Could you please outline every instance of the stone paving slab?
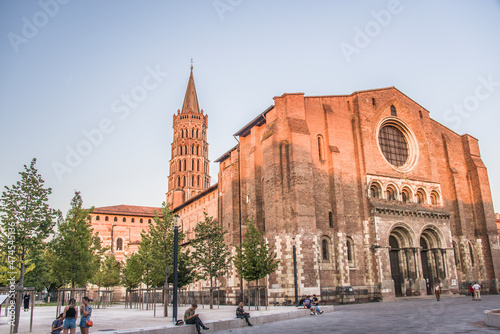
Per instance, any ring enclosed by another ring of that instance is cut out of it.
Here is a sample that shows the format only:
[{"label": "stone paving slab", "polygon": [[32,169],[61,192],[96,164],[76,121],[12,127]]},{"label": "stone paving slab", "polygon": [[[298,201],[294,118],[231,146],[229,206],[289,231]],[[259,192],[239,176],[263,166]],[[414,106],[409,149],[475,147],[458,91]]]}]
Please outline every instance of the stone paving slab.
[{"label": "stone paving slab", "polygon": [[472,301],[470,296],[454,297],[442,297],[438,303],[434,298],[410,298],[403,300],[399,299],[389,302],[343,305],[335,305],[335,312],[319,317],[294,319],[269,323],[254,327],[236,328],[218,332],[218,334],[307,334],[339,333],[345,334],[453,334],[472,333],[476,334],[489,333],[500,333],[499,329],[487,326],[484,322],[484,310],[500,308],[500,295],[487,295],[482,297],[482,301],[478,302]]},{"label": "stone paving slab", "polygon": [[[149,334],[164,334],[168,333],[183,334],[197,333],[193,325],[174,326],[172,322],[172,307],[168,309],[169,317],[163,318],[163,307],[157,306],[155,318],[153,310],[125,309],[123,305],[115,305],[105,309],[98,309],[94,308],[92,318],[94,325],[90,332],[98,332],[114,334],[130,334],[134,333]],[[211,328],[208,332],[225,330],[246,325],[245,320],[235,318],[236,306],[221,306],[218,310],[216,305],[212,311],[206,306],[199,305],[196,311],[204,322]],[[272,321],[288,320],[298,317],[310,316],[309,311],[289,306],[271,306],[258,310],[245,308],[251,315],[251,322],[258,325]],[[36,306],[34,312],[33,334],[47,334],[55,317],[56,306]],[[19,333],[29,334],[29,318],[30,312],[21,312],[20,329]],[[9,333],[8,321],[3,312],[0,318],[0,334]],[[182,319],[187,306],[181,306],[178,310],[178,319]],[[321,306],[325,312],[333,312],[333,306]],[[76,332],[79,333],[79,327]]]}]

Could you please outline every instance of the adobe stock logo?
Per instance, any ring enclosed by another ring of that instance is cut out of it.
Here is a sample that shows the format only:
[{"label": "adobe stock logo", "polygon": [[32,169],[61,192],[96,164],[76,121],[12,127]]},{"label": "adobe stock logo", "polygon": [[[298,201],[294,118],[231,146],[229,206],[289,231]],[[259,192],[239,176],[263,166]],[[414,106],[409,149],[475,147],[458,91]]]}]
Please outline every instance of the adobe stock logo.
[{"label": "adobe stock logo", "polygon": [[451,128],[455,130],[461,125],[463,120],[469,118],[474,111],[478,110],[481,101],[484,101],[490,98],[497,88],[495,87],[500,87],[500,82],[493,81],[493,76],[491,73],[486,79],[480,75],[478,78],[479,83],[474,90],[474,94],[466,96],[461,103],[455,103],[452,108],[446,110],[444,114],[444,118]]},{"label": "adobe stock logo", "polygon": [[[53,161],[51,166],[59,181],[62,182],[65,174],[70,173],[82,163],[84,158],[88,156],[98,147],[103,143],[105,138],[115,130],[117,125],[112,117],[106,117],[101,119],[96,127],[89,129],[82,129],[81,132],[83,139],[79,140],[75,146],[65,145],[66,155],[63,163],[57,161]],[[142,79],[141,84],[135,85],[128,94],[121,94],[120,97],[113,100],[110,107],[111,111],[121,122],[130,116],[132,110],[137,109],[142,101],[146,99],[149,93],[157,89],[168,75],[168,72],[162,72],[158,64],[155,69],[148,66],[145,69],[147,73]]]},{"label": "adobe stock logo", "polygon": [[29,43],[29,41],[36,37],[40,29],[46,26],[49,22],[50,18],[54,18],[58,13],[61,5],[67,4],[70,0],[40,0],[38,3],[41,9],[32,15],[31,20],[24,16],[21,18],[22,24],[20,35],[10,31],[7,36],[15,53],[19,53],[19,49],[20,45]]},{"label": "adobe stock logo", "polygon": [[226,12],[231,12],[244,1],[242,0],[213,0],[212,4],[218,15],[220,20],[222,21],[224,20],[224,16]]},{"label": "adobe stock logo", "polygon": [[373,11],[369,14],[374,18],[365,24],[364,29],[357,27],[354,28],[353,44],[342,42],[339,46],[348,64],[352,62],[352,56],[355,54],[360,54],[362,50],[368,47],[374,39],[378,37],[381,33],[383,28],[387,27],[392,21],[393,16],[399,14],[404,10],[399,0],[391,0],[387,5],[387,9],[383,9],[377,12]]}]

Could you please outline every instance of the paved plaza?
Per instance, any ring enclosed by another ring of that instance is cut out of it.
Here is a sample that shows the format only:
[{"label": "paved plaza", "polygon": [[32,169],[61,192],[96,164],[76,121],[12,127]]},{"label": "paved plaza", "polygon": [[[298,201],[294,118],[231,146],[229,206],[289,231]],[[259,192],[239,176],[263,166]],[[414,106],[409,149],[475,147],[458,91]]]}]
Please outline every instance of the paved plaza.
[{"label": "paved plaza", "polygon": [[291,334],[296,333],[351,333],[375,334],[382,333],[405,333],[410,334],[417,333],[492,333],[500,331],[495,328],[484,326],[484,320],[483,311],[489,309],[500,309],[500,295],[483,296],[482,302],[473,302],[470,297],[443,297],[440,302],[430,298],[422,299],[399,300],[394,302],[342,305],[335,306],[335,311],[321,316],[313,316],[265,324],[254,328],[238,328],[230,330],[216,332],[220,334],[281,333]]},{"label": "paved plaza", "polygon": [[[399,300],[391,302],[343,305],[335,305],[335,311],[316,316],[309,316],[248,327],[234,328],[216,333],[288,333],[428,333],[491,333],[498,330],[484,325],[483,310],[500,308],[500,295],[483,296],[482,302],[473,302],[470,297],[445,297],[439,302],[432,298]],[[114,330],[135,329],[139,332],[147,327],[164,326],[172,327],[170,318],[161,317],[163,309],[157,308],[157,318],[153,317],[153,310],[125,309],[122,304],[105,309],[94,309],[93,320],[95,325],[91,332],[103,332],[113,333]],[[55,307],[35,307],[33,334],[46,334],[55,315]],[[234,319],[235,306],[222,306],[218,309],[210,310],[200,306],[197,311],[210,328],[210,323],[226,319]],[[250,310],[253,319],[270,314],[278,317],[278,313],[297,312],[295,307],[277,307],[271,306],[258,311]],[[29,333],[29,313],[21,312],[21,324],[20,333]],[[9,333],[9,327],[3,311],[0,320],[0,334]],[[179,319],[182,317],[187,306],[179,307]],[[214,333],[213,329],[203,333]]]}]

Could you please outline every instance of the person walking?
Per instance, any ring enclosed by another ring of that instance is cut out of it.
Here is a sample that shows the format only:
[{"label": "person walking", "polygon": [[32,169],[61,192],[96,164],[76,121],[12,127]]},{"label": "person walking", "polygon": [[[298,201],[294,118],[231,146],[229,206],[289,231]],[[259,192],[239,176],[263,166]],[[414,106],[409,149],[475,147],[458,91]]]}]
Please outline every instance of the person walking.
[{"label": "person walking", "polygon": [[481,301],[481,295],[480,293],[481,285],[476,282],[475,283],[472,287],[474,291],[474,300],[479,301]]},{"label": "person walking", "polygon": [[24,312],[30,311],[29,310],[30,297],[30,293],[28,292],[24,295],[23,299],[24,303]]},{"label": "person walking", "polygon": [[80,325],[79,325],[81,333],[84,334],[88,334],[89,332],[89,327],[87,324],[88,320],[89,322],[91,317],[92,312],[92,308],[90,304],[88,303],[92,300],[86,296],[82,298],[82,304],[80,308],[81,316]]},{"label": "person walking", "polygon": [[244,306],[243,302],[240,302],[236,310],[236,317],[238,318],[245,319],[245,320],[248,325],[249,326],[253,326],[249,321],[250,315],[249,313],[244,311]]},{"label": "person walking", "polygon": [[61,313],[52,323],[51,330],[51,334],[60,334],[60,333],[63,328],[63,313]]},{"label": "person walking", "polygon": [[196,328],[198,334],[201,334],[200,327],[204,330],[209,330],[209,328],[205,326],[199,317],[199,315],[195,313],[195,311],[198,306],[196,303],[192,303],[190,308],[189,308],[185,311],[184,318],[184,322],[187,324],[193,324],[197,327]]},{"label": "person walking", "polygon": [[70,298],[69,303],[65,308],[63,314],[64,319],[63,326],[63,334],[67,334],[68,333],[68,329],[70,329],[70,334],[75,334],[76,330],[76,319],[78,315],[78,311],[76,308],[76,301],[74,298]]},{"label": "person walking", "polygon": [[439,284],[437,283],[436,282],[435,288],[435,292],[436,300],[439,301],[440,301],[441,288]]},{"label": "person walking", "polygon": [[474,284],[470,283],[469,287],[469,291],[470,291],[472,297],[472,301],[474,301],[474,290],[472,286]]}]

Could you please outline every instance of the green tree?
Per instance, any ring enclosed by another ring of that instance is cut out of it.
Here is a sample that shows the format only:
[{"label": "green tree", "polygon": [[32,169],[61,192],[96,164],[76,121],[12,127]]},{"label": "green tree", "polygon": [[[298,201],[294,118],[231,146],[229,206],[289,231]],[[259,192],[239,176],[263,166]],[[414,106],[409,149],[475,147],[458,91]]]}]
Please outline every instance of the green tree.
[{"label": "green tree", "polygon": [[[20,172],[21,180],[10,188],[6,186],[0,201],[0,217],[1,221],[0,236],[0,243],[1,251],[7,255],[7,263],[9,271],[19,272],[19,278],[13,277],[8,278],[12,284],[16,279],[18,286],[23,287],[29,259],[28,253],[42,247],[45,240],[53,233],[52,229],[59,213],[48,206],[48,197],[51,193],[51,188],[44,188],[44,181],[35,167],[36,159],[33,159],[29,167],[24,164],[24,171]],[[21,301],[18,293],[15,312],[14,334],[18,332]]]},{"label": "green tree", "polygon": [[49,259],[47,255],[48,252],[46,248],[44,249],[40,249],[33,251],[30,255],[30,260],[33,265],[31,270],[27,271],[25,275],[25,286],[35,287],[36,291],[42,291],[50,288],[51,283],[50,270],[50,266]]},{"label": "green tree", "polygon": [[204,220],[198,223],[195,229],[195,238],[191,244],[193,247],[193,259],[195,266],[198,270],[198,274],[201,278],[210,280],[210,308],[213,309],[213,279],[219,278],[227,273],[231,259],[231,254],[227,245],[224,240],[224,237],[227,232],[221,226],[204,212]]},{"label": "green tree", "polygon": [[[121,285],[125,287],[129,292],[133,289],[137,288],[141,282],[143,274],[144,269],[141,263],[140,255],[138,253],[134,253],[129,257],[125,259],[125,265],[122,266]],[[132,307],[132,298],[129,299],[130,307]]]},{"label": "green tree", "polygon": [[280,261],[277,259],[277,255],[272,248],[268,244],[259,230],[255,226],[249,218],[247,221],[247,230],[241,245],[241,248],[236,245],[236,256],[233,261],[235,267],[242,278],[248,281],[255,281],[255,285],[258,286],[258,280],[261,279],[274,272],[278,266]]},{"label": "green tree", "polygon": [[92,283],[98,285],[98,290],[101,286],[107,288],[117,286],[120,284],[121,262],[117,261],[113,254],[107,254],[102,256],[99,262],[99,268],[92,279]]},{"label": "green tree", "polygon": [[[147,285],[168,288],[172,280],[173,266],[174,232],[174,216],[172,210],[168,209],[165,203],[163,203],[161,213],[156,212],[153,221],[149,225],[149,232],[141,232],[141,241],[138,252],[144,269],[143,274],[143,282]],[[193,278],[193,271],[186,253],[178,252],[178,278],[179,286],[189,283]],[[178,239],[180,245],[185,237],[183,232],[179,230]],[[164,307],[164,316],[168,315],[168,308]],[[168,305],[167,294],[165,294],[165,305]]]},{"label": "green tree", "polygon": [[106,249],[102,247],[99,237],[93,231],[91,225],[90,214],[94,208],[84,209],[80,192],[76,191],[71,203],[71,207],[64,221],[58,225],[58,235],[53,241],[51,246],[54,254],[51,271],[53,277],[60,285],[70,284],[72,288],[79,286],[84,286],[90,281],[94,274],[99,269],[100,259]]}]

